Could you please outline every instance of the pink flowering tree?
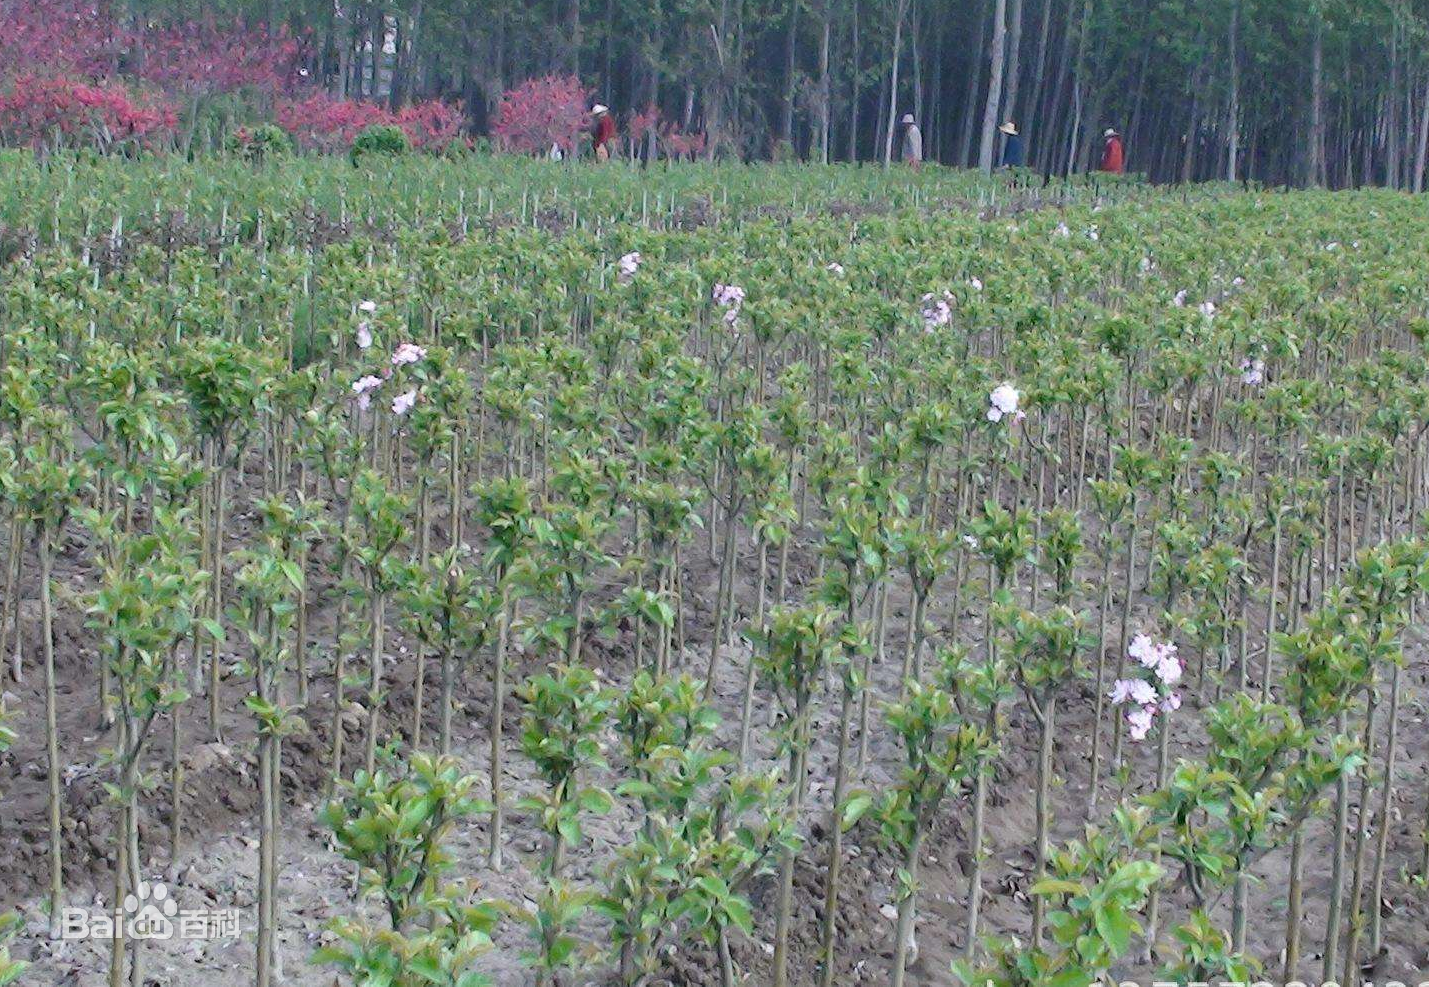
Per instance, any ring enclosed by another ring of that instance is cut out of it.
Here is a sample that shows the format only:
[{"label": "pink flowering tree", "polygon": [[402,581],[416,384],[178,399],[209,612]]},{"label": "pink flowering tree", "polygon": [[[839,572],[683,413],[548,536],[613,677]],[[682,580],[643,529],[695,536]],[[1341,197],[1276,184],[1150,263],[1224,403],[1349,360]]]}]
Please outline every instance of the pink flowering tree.
[{"label": "pink flowering tree", "polygon": [[573,152],[587,121],[589,93],[576,77],[569,75],[552,75],[525,81],[503,94],[491,131],[502,149],[527,154],[544,154],[554,146],[567,154]]}]

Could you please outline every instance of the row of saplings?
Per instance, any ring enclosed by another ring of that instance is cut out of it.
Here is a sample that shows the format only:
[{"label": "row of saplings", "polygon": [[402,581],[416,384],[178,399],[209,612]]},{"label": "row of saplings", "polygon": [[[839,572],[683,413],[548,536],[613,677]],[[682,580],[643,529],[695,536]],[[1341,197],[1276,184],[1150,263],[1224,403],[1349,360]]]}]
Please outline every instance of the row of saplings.
[{"label": "row of saplings", "polygon": [[[358,864],[363,888],[384,904],[380,921],[339,919],[319,959],[350,969],[359,983],[476,983],[493,926],[505,916],[528,925],[534,947],[525,954],[544,983],[594,959],[577,926],[592,908],[607,918],[621,980],[634,984],[658,967],[667,948],[695,936],[709,941],[726,984],[737,982],[729,936],[754,933],[747,895],[756,877],[775,874],[774,984],[787,983],[793,871],[808,794],[808,756],[816,704],[837,704],[840,736],[819,976],[832,983],[838,958],[834,920],[841,833],[868,812],[905,862],[895,875],[897,930],[891,981],[900,984],[914,940],[920,846],[939,808],[966,787],[973,803],[972,857],[982,860],[987,783],[1006,706],[1020,693],[1039,726],[1037,860],[1031,943],[990,943],[991,970],[974,968],[981,872],[971,876],[963,978],[1012,983],[1087,982],[1107,972],[1136,942],[1174,941],[1168,977],[1246,979],[1247,894],[1255,862],[1273,847],[1294,842],[1291,895],[1299,896],[1299,832],[1329,785],[1342,785],[1373,756],[1379,678],[1400,666],[1399,638],[1411,600],[1425,585],[1425,550],[1417,541],[1370,548],[1302,628],[1276,641],[1284,665],[1281,703],[1236,692],[1204,712],[1211,747],[1205,762],[1168,762],[1180,665],[1171,646],[1137,638],[1130,677],[1114,683],[1134,739],[1157,733],[1159,755],[1151,795],[1117,806],[1108,825],[1053,853],[1048,792],[1058,698],[1094,651],[1083,617],[1071,609],[1081,537],[1070,514],[1046,519],[1040,553],[1056,587],[1044,609],[1018,606],[1014,574],[1033,552],[1030,515],[987,505],[974,538],[990,566],[989,647],[975,657],[952,649],[917,663],[883,718],[902,744],[907,764],[881,798],[847,788],[843,761],[869,644],[859,611],[880,575],[876,554],[859,548],[879,512],[856,486],[833,500],[824,532],[825,579],[806,603],[772,608],[753,632],[755,672],[778,699],[785,771],[750,773],[747,743],[736,758],[723,751],[704,685],[668,672],[670,607],[644,611],[659,640],[626,690],[611,692],[578,662],[578,638],[557,621],[534,638],[568,659],[525,683],[519,741],[546,788],[520,802],[548,835],[536,900],[513,906],[478,900],[452,877],[442,842],[456,819],[490,812],[496,852],[503,793],[483,801],[450,755],[452,695],[459,656],[505,648],[512,621],[511,577],[524,543],[554,534],[532,521],[523,481],[492,480],[477,499],[491,535],[485,567],[456,547],[412,564],[398,558],[411,505],[372,470],[354,480],[341,537],[352,594],[366,601],[373,656],[382,656],[387,603],[397,601],[410,629],[442,659],[440,754],[402,759],[379,747],[382,662],[370,667],[365,768],[336,786],[325,817],[343,854]],[[36,533],[52,770],[55,750],[52,567],[57,536],[74,514],[92,535],[103,578],[84,602],[101,644],[117,729],[111,794],[119,807],[115,901],[139,884],[138,806],[144,750],[157,724],[167,720],[178,752],[189,676],[179,656],[224,633],[205,609],[209,525],[192,523],[206,472],[181,456],[102,485],[98,506],[82,506],[91,478],[69,448],[63,413],[46,411],[31,424],[32,442],[4,464],[5,488]],[[257,966],[260,987],[281,971],[276,941],[281,742],[297,724],[290,682],[309,551],[326,533],[322,505],[300,498],[262,501],[263,537],[240,553],[228,620],[247,640],[248,707],[258,726],[261,820]],[[638,825],[596,888],[566,878],[566,855],[583,840],[582,818],[613,809],[617,795],[637,811]],[[1357,828],[1344,958],[1349,983],[1359,954],[1366,830]],[[611,728],[620,736],[624,779],[613,793],[594,785]],[[1177,926],[1163,917],[1172,876],[1194,907]],[[140,942],[127,943],[130,983],[143,984]],[[52,825],[53,903],[60,903],[58,825]],[[115,938],[111,981],[123,981],[126,941]],[[1231,921],[1228,936],[1208,917],[1227,894]],[[499,778],[500,718],[493,723],[493,778]],[[1352,714],[1364,700],[1363,740],[1353,740]],[[1362,772],[1361,807],[1371,803],[1371,773]],[[142,490],[148,518],[141,528],[133,506]],[[136,484],[128,496],[107,496],[116,481]],[[306,669],[299,668],[298,700],[306,694]]]}]

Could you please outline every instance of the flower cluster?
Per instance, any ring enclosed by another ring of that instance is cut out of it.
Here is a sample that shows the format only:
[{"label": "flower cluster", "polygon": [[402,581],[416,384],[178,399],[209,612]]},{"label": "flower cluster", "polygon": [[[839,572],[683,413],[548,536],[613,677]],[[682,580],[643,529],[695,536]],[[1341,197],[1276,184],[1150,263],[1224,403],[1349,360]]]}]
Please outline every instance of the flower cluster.
[{"label": "flower cluster", "polygon": [[1241,380],[1245,384],[1251,386],[1257,386],[1265,381],[1265,364],[1263,360],[1256,358],[1247,358],[1240,363]]},{"label": "flower cluster", "polygon": [[987,415],[987,419],[992,422],[1000,422],[1005,417],[1010,417],[1014,423],[1022,421],[1026,416],[1025,412],[1020,409],[1020,394],[1011,383],[1004,382],[991,391],[989,397],[990,406]]},{"label": "flower cluster", "polygon": [[925,331],[930,332],[950,324],[952,317],[952,306],[954,299],[951,292],[945,290],[940,296],[929,292],[921,298],[921,316]]},{"label": "flower cluster", "polygon": [[1183,665],[1174,643],[1154,641],[1146,634],[1137,634],[1128,647],[1128,657],[1133,658],[1149,677],[1119,679],[1114,682],[1109,698],[1113,705],[1132,705],[1126,716],[1130,738],[1136,742],[1144,739],[1150,730],[1156,715],[1172,712],[1180,708],[1181,700],[1174,687],[1183,675]]},{"label": "flower cluster", "polygon": [[411,343],[402,343],[397,348],[390,359],[393,366],[401,366],[415,363],[425,358],[427,353],[424,347]]},{"label": "flower cluster", "polygon": [[621,284],[629,284],[633,279],[642,261],[641,252],[633,251],[622,256],[617,263],[617,281]]},{"label": "flower cluster", "polygon": [[732,327],[737,320],[746,296],[745,290],[739,286],[731,284],[718,283],[713,287],[711,298],[716,305],[725,309],[723,320],[728,325]]},{"label": "flower cluster", "polygon": [[836,261],[832,261],[826,266],[825,270],[837,276],[843,276],[845,273],[845,267]]}]

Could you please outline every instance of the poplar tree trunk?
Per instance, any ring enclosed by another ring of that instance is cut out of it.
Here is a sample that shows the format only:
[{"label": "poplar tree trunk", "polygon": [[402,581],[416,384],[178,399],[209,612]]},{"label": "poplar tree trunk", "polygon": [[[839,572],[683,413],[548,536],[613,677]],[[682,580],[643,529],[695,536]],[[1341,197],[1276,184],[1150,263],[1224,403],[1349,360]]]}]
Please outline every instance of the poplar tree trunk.
[{"label": "poplar tree trunk", "polygon": [[888,114],[883,157],[883,163],[886,169],[891,163],[896,116],[899,73],[899,54],[902,42],[902,27],[908,6],[909,0],[898,0],[896,10],[887,107]]},{"label": "poplar tree trunk", "polygon": [[1009,8],[1006,79],[1001,118],[1015,122],[1019,118],[1018,101],[1020,90],[1020,52],[1022,43],[1024,0],[1012,0]]},{"label": "poplar tree trunk", "polygon": [[979,152],[979,169],[985,174],[991,174],[994,162],[994,141],[997,130],[997,117],[1001,102],[1006,40],[1006,16],[1007,0],[994,0],[993,27],[988,91],[984,109]]},{"label": "poplar tree trunk", "polygon": [[1226,124],[1227,130],[1227,160],[1225,177],[1228,182],[1236,182],[1239,151],[1239,121],[1240,111],[1239,98],[1239,44],[1238,39],[1240,4],[1237,0],[1233,4],[1229,25],[1228,36],[1229,101]]}]

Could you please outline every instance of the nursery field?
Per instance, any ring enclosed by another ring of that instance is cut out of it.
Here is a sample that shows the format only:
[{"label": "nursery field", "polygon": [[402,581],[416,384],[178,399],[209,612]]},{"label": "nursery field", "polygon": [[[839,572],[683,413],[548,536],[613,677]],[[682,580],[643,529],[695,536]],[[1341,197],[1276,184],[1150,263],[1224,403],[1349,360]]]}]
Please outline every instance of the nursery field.
[{"label": "nursery field", "polygon": [[1390,192],[1323,193],[985,179],[958,172],[767,166],[636,168],[491,159],[86,162],[0,155],[0,913],[0,985],[326,986],[995,984],[1076,987],[1096,981],[1429,982],[1429,653],[1420,618],[1429,599],[1429,200]]}]

